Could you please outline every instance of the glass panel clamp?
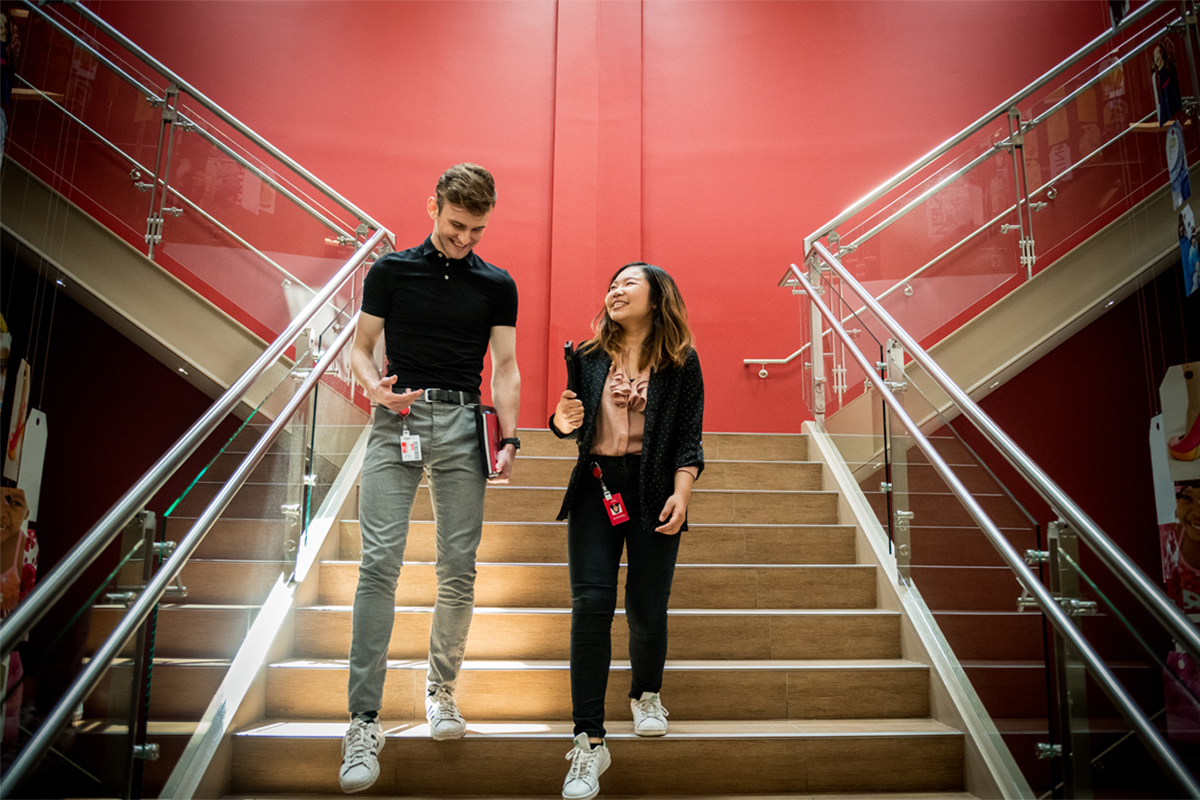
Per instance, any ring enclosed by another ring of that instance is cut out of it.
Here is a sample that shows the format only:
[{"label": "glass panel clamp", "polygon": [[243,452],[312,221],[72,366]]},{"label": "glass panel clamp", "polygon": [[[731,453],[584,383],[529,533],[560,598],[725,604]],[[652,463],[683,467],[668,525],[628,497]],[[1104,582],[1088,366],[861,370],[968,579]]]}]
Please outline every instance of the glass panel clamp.
[{"label": "glass panel clamp", "polygon": [[1062,744],[1036,743],[1035,748],[1036,758],[1040,760],[1062,757]]},{"label": "glass panel clamp", "polygon": [[1034,566],[1044,563],[1048,563],[1050,559],[1050,555],[1049,551],[1045,550],[1027,549],[1024,554],[1024,560],[1027,565]]}]

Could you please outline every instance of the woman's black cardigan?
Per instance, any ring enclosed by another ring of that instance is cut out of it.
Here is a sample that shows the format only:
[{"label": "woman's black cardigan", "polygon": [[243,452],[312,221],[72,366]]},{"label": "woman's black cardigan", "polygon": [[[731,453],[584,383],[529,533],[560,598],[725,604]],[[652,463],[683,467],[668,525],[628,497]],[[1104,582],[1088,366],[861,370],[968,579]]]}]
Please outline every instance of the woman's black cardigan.
[{"label": "woman's black cardigan", "polygon": [[[661,523],[658,516],[667,500],[674,492],[674,475],[679,468],[692,466],[703,472],[702,423],[704,398],[703,379],[698,355],[693,348],[682,367],[670,367],[652,372],[648,384],[639,486],[642,509],[642,525],[645,532],[652,533]],[[560,438],[576,438],[579,450],[579,458],[572,473],[558,518],[565,520],[581,481],[591,477],[590,454],[595,437],[598,412],[612,359],[598,348],[578,355],[580,385],[576,393],[584,404],[585,414],[581,427],[568,434],[562,434],[550,419],[549,428]],[[681,530],[687,530],[686,519]]]}]

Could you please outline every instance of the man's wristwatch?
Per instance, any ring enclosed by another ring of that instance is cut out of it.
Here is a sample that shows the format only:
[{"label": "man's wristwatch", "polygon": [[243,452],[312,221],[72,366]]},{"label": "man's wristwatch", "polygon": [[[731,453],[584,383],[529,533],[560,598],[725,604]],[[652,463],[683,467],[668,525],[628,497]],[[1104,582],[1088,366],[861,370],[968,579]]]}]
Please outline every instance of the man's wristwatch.
[{"label": "man's wristwatch", "polygon": [[499,442],[501,447],[510,444],[514,446],[515,451],[519,451],[521,447],[520,439],[516,437],[501,438]]}]

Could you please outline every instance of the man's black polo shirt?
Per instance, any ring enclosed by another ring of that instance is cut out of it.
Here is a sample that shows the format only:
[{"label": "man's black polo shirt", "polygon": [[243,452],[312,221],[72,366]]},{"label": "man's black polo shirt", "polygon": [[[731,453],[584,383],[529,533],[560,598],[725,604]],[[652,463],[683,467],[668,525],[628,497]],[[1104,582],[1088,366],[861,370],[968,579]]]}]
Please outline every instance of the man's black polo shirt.
[{"label": "man's black polo shirt", "polygon": [[374,262],[365,279],[362,312],[383,318],[388,367],[387,375],[397,375],[396,391],[431,387],[480,393],[482,367],[492,326],[516,326],[518,298],[515,282],[506,271],[482,260],[473,251],[464,259],[447,259],[427,238],[421,246],[387,254]]}]

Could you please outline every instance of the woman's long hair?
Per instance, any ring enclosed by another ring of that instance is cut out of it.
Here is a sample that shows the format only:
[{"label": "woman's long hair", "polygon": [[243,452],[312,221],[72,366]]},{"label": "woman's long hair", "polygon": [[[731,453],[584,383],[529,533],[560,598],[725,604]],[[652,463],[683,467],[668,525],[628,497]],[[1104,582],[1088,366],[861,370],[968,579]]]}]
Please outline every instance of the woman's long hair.
[{"label": "woman's long hair", "polygon": [[[669,274],[660,267],[639,261],[625,264],[616,271],[610,280],[610,287],[619,274],[629,267],[640,267],[649,287],[652,312],[651,332],[643,343],[639,358],[638,370],[646,369],[660,370],[668,366],[683,367],[693,346],[693,336],[688,323],[686,306],[676,284]],[[581,345],[580,352],[590,352],[600,348],[616,362],[621,356],[624,348],[624,329],[609,316],[607,306],[604,305],[592,323],[593,337]]]}]

